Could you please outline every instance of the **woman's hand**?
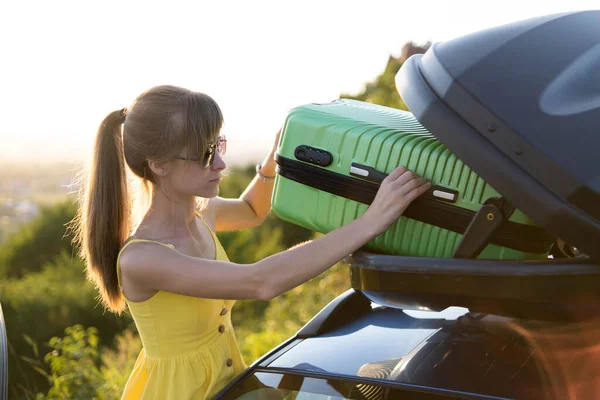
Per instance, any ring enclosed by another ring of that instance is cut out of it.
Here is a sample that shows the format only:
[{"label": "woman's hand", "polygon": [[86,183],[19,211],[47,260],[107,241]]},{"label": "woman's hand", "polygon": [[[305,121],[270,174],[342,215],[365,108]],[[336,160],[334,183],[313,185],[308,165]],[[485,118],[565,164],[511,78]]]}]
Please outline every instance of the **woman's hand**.
[{"label": "woman's hand", "polygon": [[272,149],[270,154],[273,155],[274,155],[277,149],[279,142],[281,134],[281,127],[276,134],[275,140],[273,144]]},{"label": "woman's hand", "polygon": [[281,129],[279,129],[276,134],[275,140],[271,150],[261,165],[261,173],[265,176],[275,176],[276,163],[274,158],[278,145],[281,133]]},{"label": "woman's hand", "polygon": [[370,229],[373,229],[376,236],[382,233],[390,227],[402,214],[411,202],[424,193],[431,187],[430,182],[405,168],[400,166],[390,173],[383,181],[373,202],[363,216],[368,222]]}]

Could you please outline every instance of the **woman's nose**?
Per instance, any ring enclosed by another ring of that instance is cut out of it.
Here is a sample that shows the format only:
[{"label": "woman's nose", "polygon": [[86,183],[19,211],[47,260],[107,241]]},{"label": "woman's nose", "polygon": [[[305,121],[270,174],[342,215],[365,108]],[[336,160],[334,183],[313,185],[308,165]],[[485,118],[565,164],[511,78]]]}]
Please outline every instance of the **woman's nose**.
[{"label": "woman's nose", "polygon": [[217,152],[216,152],[215,156],[211,169],[216,171],[225,169],[226,168],[226,164],[224,160],[221,155]]}]

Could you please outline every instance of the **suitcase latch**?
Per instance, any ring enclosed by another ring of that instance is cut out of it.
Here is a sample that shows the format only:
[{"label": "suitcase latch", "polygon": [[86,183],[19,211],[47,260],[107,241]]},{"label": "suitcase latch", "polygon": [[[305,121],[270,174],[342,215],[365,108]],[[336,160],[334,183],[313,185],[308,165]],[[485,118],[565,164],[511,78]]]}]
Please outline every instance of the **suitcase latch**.
[{"label": "suitcase latch", "polygon": [[453,255],[454,258],[476,258],[489,243],[491,239],[500,228],[504,222],[509,219],[515,209],[514,204],[503,198],[489,198],[474,216],[464,233],[462,239]]}]

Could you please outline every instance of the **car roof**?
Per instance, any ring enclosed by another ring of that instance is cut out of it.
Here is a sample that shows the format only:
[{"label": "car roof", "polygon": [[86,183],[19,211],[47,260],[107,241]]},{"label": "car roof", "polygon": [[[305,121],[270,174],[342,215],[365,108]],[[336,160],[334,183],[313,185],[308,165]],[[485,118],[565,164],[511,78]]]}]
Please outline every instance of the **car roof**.
[{"label": "car roof", "polygon": [[[324,310],[328,318],[317,320],[319,327],[315,329],[310,323],[291,341],[274,355],[263,359],[255,365],[264,371],[283,372],[303,375],[373,380],[385,384],[409,385],[504,398],[553,398],[550,392],[568,390],[575,379],[580,386],[593,385],[595,374],[592,370],[582,370],[582,365],[593,365],[600,339],[597,321],[547,321],[510,318],[491,314],[469,312],[467,308],[451,307],[441,312],[431,312],[387,307],[368,302],[369,308],[355,307],[363,296],[360,292],[350,290],[342,296],[334,309]],[[351,318],[341,318],[344,308]],[[340,321],[337,325],[326,322],[332,319]]]}]

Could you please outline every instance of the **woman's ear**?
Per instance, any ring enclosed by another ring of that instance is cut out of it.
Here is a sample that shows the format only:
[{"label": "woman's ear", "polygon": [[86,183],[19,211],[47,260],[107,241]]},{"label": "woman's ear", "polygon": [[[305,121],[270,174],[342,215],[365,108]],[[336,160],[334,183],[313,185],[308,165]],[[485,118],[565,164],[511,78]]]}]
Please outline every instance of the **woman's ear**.
[{"label": "woman's ear", "polygon": [[165,161],[160,162],[148,160],[148,165],[150,169],[155,176],[166,177],[169,173],[169,163]]}]

